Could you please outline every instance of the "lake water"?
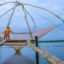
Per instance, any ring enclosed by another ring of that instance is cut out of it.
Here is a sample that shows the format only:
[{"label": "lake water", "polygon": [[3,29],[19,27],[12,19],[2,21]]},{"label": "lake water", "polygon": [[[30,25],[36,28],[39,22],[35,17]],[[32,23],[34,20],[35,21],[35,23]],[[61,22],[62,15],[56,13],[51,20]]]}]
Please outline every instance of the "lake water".
[{"label": "lake water", "polygon": [[[45,43],[39,43],[39,47],[43,49],[51,54],[64,61],[64,42],[60,42],[56,43],[55,42],[51,43],[47,43],[43,42]],[[5,61],[5,60],[9,58],[13,55],[14,55],[15,52],[16,51],[8,46],[4,45],[5,46],[0,46],[0,64]],[[34,51],[30,48],[27,46],[23,48],[23,50],[22,48],[20,52],[25,56],[26,56],[31,59],[32,59],[35,64],[36,59],[35,61],[35,51]],[[42,64],[43,63],[44,64],[48,64],[48,63],[40,54],[39,56],[39,63]]]}]

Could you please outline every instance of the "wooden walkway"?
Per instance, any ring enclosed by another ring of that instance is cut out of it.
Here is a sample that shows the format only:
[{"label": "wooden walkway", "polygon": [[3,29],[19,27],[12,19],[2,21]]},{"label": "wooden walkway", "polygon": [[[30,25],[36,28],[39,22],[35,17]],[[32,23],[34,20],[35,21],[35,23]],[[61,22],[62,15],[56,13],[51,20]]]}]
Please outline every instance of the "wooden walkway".
[{"label": "wooden walkway", "polygon": [[18,41],[20,40],[12,40],[8,41],[4,40],[0,42],[0,46],[4,45],[8,45],[9,46],[17,51],[18,51],[22,48],[28,45],[29,44],[25,41],[27,40],[20,41],[22,40]]},{"label": "wooden walkway", "polygon": [[43,57],[51,64],[64,64],[64,61],[63,61],[59,59],[47,52],[42,49],[39,48],[32,45],[30,41],[28,39],[27,43],[28,42],[29,47],[36,51],[40,54],[43,56],[41,57]]}]

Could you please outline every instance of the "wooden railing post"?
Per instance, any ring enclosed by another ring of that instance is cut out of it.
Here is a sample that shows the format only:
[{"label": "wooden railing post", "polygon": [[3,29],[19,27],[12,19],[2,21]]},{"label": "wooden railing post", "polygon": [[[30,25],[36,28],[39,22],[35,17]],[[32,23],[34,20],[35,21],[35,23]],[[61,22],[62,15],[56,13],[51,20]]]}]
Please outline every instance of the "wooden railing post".
[{"label": "wooden railing post", "polygon": [[[39,64],[39,55],[37,51],[36,54],[36,64]],[[35,38],[36,47],[38,47],[38,37],[36,35]]]}]

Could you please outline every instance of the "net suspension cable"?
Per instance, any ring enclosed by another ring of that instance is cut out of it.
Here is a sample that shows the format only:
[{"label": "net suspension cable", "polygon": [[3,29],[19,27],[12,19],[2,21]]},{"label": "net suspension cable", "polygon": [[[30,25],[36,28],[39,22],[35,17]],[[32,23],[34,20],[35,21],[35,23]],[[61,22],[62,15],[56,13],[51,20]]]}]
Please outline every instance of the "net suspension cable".
[{"label": "net suspension cable", "polygon": [[[13,11],[10,17],[9,21],[7,25],[7,27],[9,27],[12,17],[15,11],[15,8],[18,6],[14,6],[16,7],[13,7]],[[30,32],[31,33],[26,32],[22,33],[17,33],[12,31],[13,34],[31,34],[32,33],[30,29],[29,28]],[[25,16],[25,18],[27,21],[26,17],[26,13]],[[27,24],[29,27],[28,21]],[[12,9],[11,8],[11,10],[12,10]],[[32,37],[32,36],[31,35],[31,37]]]},{"label": "net suspension cable", "polygon": [[29,22],[28,24],[27,16],[26,12],[24,8],[24,5],[22,3],[22,9],[25,15],[25,19],[29,32],[31,38],[33,39],[32,33],[30,27]]},{"label": "net suspension cable", "polygon": [[[14,14],[15,10],[18,5],[17,5],[14,7],[13,7],[12,11],[13,10],[9,19],[9,21],[7,25],[8,28],[11,22],[11,20]],[[11,29],[12,34],[28,34],[26,33],[19,33],[13,32]]]},{"label": "net suspension cable", "polygon": [[[64,20],[54,13],[44,8],[43,8],[36,6],[35,7],[43,9],[51,13],[62,21],[64,22]],[[51,23],[55,25],[52,21],[50,24],[50,21],[49,23],[47,19],[47,21],[50,25]],[[64,31],[64,30],[62,30],[59,26],[58,30],[59,28],[63,33]],[[32,6],[32,5],[31,4],[31,6]],[[33,4],[33,6],[34,6],[34,5]],[[27,11],[27,10],[26,9],[26,11]],[[29,12],[28,11],[28,13],[29,13]],[[41,16],[41,15],[40,14],[40,16]],[[42,18],[43,18],[43,17],[42,16]],[[44,19],[45,19],[45,18],[44,17]],[[62,25],[62,24],[61,23],[61,25]]]},{"label": "net suspension cable", "polygon": [[35,28],[37,28],[36,24],[32,16],[27,10],[24,6],[24,8],[25,10],[31,18],[34,24]]},{"label": "net suspension cable", "polygon": [[[18,5],[16,5],[13,9],[13,10],[9,19],[9,22],[8,22],[7,26],[8,28],[11,22],[11,20],[14,14],[15,10]],[[27,32],[25,33],[19,33],[13,32],[11,29],[12,34],[27,34]]]},{"label": "net suspension cable", "polygon": [[2,17],[15,8],[15,6],[13,7],[1,15],[0,17]]},{"label": "net suspension cable", "polygon": [[7,25],[8,28],[11,22],[11,20],[15,11],[16,6],[17,7],[16,5],[13,9],[13,10],[9,19],[9,21]]},{"label": "net suspension cable", "polygon": [[[64,22],[64,20],[58,15],[44,8],[37,6],[29,4],[24,4],[22,7],[23,10],[25,14],[25,19],[28,26],[31,37],[32,37],[32,35],[29,24],[28,24],[26,12],[27,13],[31,16],[31,19],[32,17],[28,11],[24,8],[24,5],[26,5],[30,6],[44,10],[50,13],[59,19],[63,22]],[[10,17],[9,22],[7,26],[11,25],[10,24],[10,22],[15,10],[15,7],[14,7],[10,9],[2,15],[0,17],[4,16],[6,14],[13,9],[12,15]],[[15,2],[5,2],[7,3],[0,4],[0,6],[4,5],[8,3],[17,3]],[[34,19],[32,19],[32,20],[33,20]]]},{"label": "net suspension cable", "polygon": [[29,6],[30,6],[41,9],[46,11],[50,13],[59,19],[63,22],[64,22],[64,20],[58,15],[49,10],[45,8],[34,5],[28,4],[23,4]]},{"label": "net suspension cable", "polygon": [[[25,4],[23,5],[28,5],[34,7],[39,8],[51,13],[52,14],[59,19],[64,22],[64,20],[60,17],[54,13],[44,8],[37,6],[29,4]],[[64,32],[64,30],[63,30],[60,28],[57,29],[62,30],[60,31]],[[51,22],[52,23],[49,22],[50,25],[51,23],[55,25],[55,24]],[[62,24],[61,23],[61,25],[62,25]]]},{"label": "net suspension cable", "polygon": [[[51,11],[45,8],[34,5],[28,4],[23,4],[29,6],[30,6],[41,9],[46,11],[50,13],[59,19],[64,23],[64,19],[63,19],[58,15]],[[64,31],[64,30],[63,30],[59,28],[57,29],[60,29],[63,33]]]},{"label": "net suspension cable", "polygon": [[62,21],[64,22],[64,19],[63,19],[58,15],[47,9],[42,7],[30,4],[26,4],[16,1],[17,2],[12,1],[10,2],[6,2],[2,4],[0,4],[0,6],[3,5],[7,4],[8,3],[13,3],[17,4],[18,2],[19,5],[23,5],[22,4],[26,6],[30,6],[41,9],[46,11],[50,13],[58,18]]},{"label": "net suspension cable", "polygon": [[[24,8],[31,18],[33,22],[35,27],[36,27],[36,26],[35,22],[33,18],[28,11]],[[16,7],[14,7],[10,9],[0,16],[1,17],[5,15],[10,11]],[[7,28],[10,24],[10,22],[12,18],[14,11],[13,11],[10,17],[9,22]],[[8,2],[1,4],[0,5],[4,5],[10,3],[17,3],[15,2],[11,2],[13,1],[9,2]],[[13,32],[11,33],[18,34],[30,34],[27,32],[23,33],[19,33]]]},{"label": "net suspension cable", "polygon": [[[24,8],[26,7],[23,7],[25,5],[31,6],[37,8],[44,10],[50,13],[55,16],[59,19],[64,22],[64,20],[59,16],[52,12],[47,9],[37,6],[29,4],[24,4],[22,5],[22,3],[20,3],[21,5],[25,14],[25,19],[28,19],[26,17],[26,13],[28,13],[32,20],[35,26],[36,26],[36,25],[33,18],[29,12]],[[0,17],[4,16],[6,14],[10,11],[16,7],[14,7],[10,9],[2,15]],[[11,15],[8,25],[9,25],[14,12],[11,14]],[[7,4],[8,3],[18,3],[16,2],[5,2],[7,3],[3,3],[3,5]],[[30,25],[28,23],[26,24]],[[24,32],[23,34],[25,34]],[[0,3],[0,5],[1,5],[1,4]],[[31,26],[29,26],[29,27],[30,27]],[[29,30],[30,30],[30,29],[29,28]],[[27,33],[26,32],[26,34],[27,34]]]},{"label": "net suspension cable", "polygon": [[[37,13],[41,18],[42,16],[42,20],[43,19],[49,23],[50,24],[55,25],[57,25],[52,22],[49,22],[49,20],[45,18],[45,17],[40,14],[36,12],[34,13]],[[64,29],[63,31],[60,27],[56,28],[58,29],[64,33]],[[61,23],[60,26],[62,25]],[[57,23],[58,23],[58,22],[57,21]]]},{"label": "net suspension cable", "polygon": [[[43,16],[39,14],[37,14],[43,18],[41,19],[43,19],[49,23],[49,24],[56,25],[56,24],[51,21],[51,22]],[[56,28],[58,29],[64,33],[64,29],[63,31],[60,27]],[[57,23],[59,24],[58,21]],[[62,25],[61,23],[60,26]]]},{"label": "net suspension cable", "polygon": [[9,1],[11,2],[7,2],[0,4],[0,6],[1,6],[11,3],[17,3],[13,1]]}]

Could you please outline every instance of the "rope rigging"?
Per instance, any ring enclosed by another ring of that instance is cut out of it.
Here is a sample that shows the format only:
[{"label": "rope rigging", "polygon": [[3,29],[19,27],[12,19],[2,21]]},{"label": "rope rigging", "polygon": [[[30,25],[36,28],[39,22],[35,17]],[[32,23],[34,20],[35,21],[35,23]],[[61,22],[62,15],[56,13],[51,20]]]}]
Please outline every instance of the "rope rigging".
[{"label": "rope rigging", "polygon": [[[15,11],[15,9],[16,7],[17,6],[20,6],[18,5],[22,6],[22,9],[25,15],[25,19],[29,30],[29,33],[25,32],[26,33],[16,33],[17,34],[31,34],[31,38],[32,37],[32,33],[27,19],[27,13],[29,15],[33,22],[35,27],[36,27],[36,24],[32,16],[27,10],[24,6],[29,6],[41,9],[46,11],[50,13],[59,19],[63,22],[64,22],[64,21],[61,17],[47,9],[37,6],[29,4],[24,4],[20,2],[15,1],[17,2],[10,1],[12,2],[6,2],[2,4],[0,4],[0,6],[10,3],[15,3],[15,5],[17,5],[14,7],[13,7],[0,16],[1,17],[5,15],[10,11],[13,10],[8,23],[7,26],[8,27],[9,27],[12,17]],[[16,34],[14,33],[16,32],[11,32],[13,33]],[[58,29],[60,29],[59,27]],[[52,22],[52,24],[53,24],[53,23]],[[63,31],[63,30],[62,29],[62,31]]]},{"label": "rope rigging", "polygon": [[59,19],[63,22],[64,22],[64,21],[61,17],[49,10],[41,7],[29,4],[23,4],[29,6],[30,6],[41,9],[46,11],[50,13]]},{"label": "rope rigging", "polygon": [[15,6],[13,7],[1,15],[0,17],[2,17],[15,8]]},{"label": "rope rigging", "polygon": [[2,4],[0,4],[0,6],[1,6],[11,3],[15,3],[17,2],[9,1],[11,2],[6,2]]},{"label": "rope rigging", "polygon": [[33,39],[31,30],[27,19],[27,15],[25,9],[24,10],[24,5],[22,5],[22,8],[25,15],[25,20],[27,24],[29,32],[30,35],[32,39]]},{"label": "rope rigging", "polygon": [[[50,22],[50,21],[40,14],[36,12],[34,13],[37,13],[41,18],[42,16],[42,20],[43,19],[46,21],[50,24],[55,25],[57,25],[52,22]],[[64,33],[64,29],[63,31],[60,27],[56,28],[58,29]],[[60,26],[62,25],[61,23]]]},{"label": "rope rigging", "polygon": [[7,25],[7,27],[9,27],[12,17],[15,11],[16,6],[15,6],[10,17],[9,21]]},{"label": "rope rigging", "polygon": [[47,9],[34,5],[29,4],[24,4],[20,2],[16,1],[17,2],[12,1],[11,2],[7,2],[2,4],[0,4],[0,6],[10,3],[15,3],[17,5],[22,5],[22,4],[26,6],[27,5],[27,6],[31,6],[37,8],[44,10],[50,13],[58,18],[62,21],[64,22],[64,21],[61,17]]},{"label": "rope rigging", "polygon": [[36,25],[34,20],[30,13],[24,8],[25,10],[31,18],[34,24],[34,25],[36,29]]}]

